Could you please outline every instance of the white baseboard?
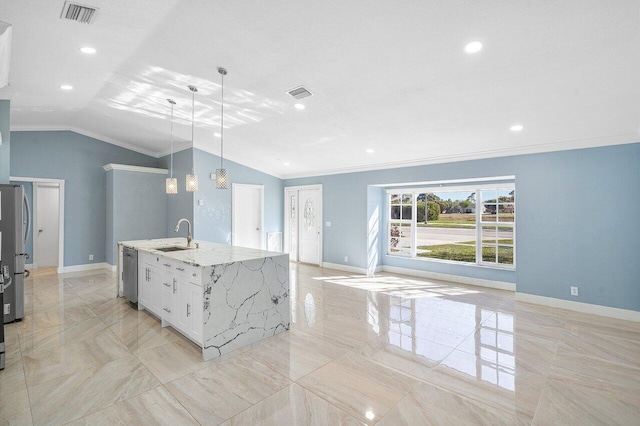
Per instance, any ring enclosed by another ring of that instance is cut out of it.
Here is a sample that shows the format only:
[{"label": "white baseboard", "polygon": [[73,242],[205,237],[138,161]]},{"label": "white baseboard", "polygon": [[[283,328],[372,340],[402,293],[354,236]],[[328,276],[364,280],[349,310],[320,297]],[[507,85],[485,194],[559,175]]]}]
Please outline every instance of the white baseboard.
[{"label": "white baseboard", "polygon": [[112,270],[112,265],[105,262],[100,262],[98,263],[86,264],[61,267],[58,267],[58,272],[59,274],[75,272],[86,271],[100,269],[105,269]]},{"label": "white baseboard", "polygon": [[432,272],[398,267],[386,265],[382,265],[382,271],[425,278],[435,279],[463,284],[464,284],[484,287],[516,292],[516,284],[507,282],[488,280],[455,275]]},{"label": "white baseboard", "polygon": [[[368,274],[368,270],[364,268],[361,268],[347,265],[331,263],[327,262],[323,262],[322,265],[323,268],[333,269],[348,272],[359,274],[366,275]],[[383,268],[379,266],[375,268],[375,272],[380,272]]]},{"label": "white baseboard", "polygon": [[25,264],[25,269],[32,270],[37,268],[33,265],[35,264]]},{"label": "white baseboard", "polygon": [[577,312],[630,321],[636,322],[640,322],[640,312],[636,311],[578,302],[524,293],[516,292],[515,299],[522,302],[569,310]]}]

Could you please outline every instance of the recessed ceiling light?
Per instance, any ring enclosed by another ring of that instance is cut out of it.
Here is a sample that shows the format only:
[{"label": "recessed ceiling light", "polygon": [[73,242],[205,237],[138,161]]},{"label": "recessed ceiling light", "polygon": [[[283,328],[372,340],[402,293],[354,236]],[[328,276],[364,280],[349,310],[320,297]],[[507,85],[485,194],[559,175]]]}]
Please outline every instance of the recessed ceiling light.
[{"label": "recessed ceiling light", "polygon": [[370,148],[365,150],[367,151],[366,152],[370,154],[375,153],[375,150]]},{"label": "recessed ceiling light", "polygon": [[301,110],[305,109],[306,108],[304,104],[298,103],[297,102],[294,106],[296,109]]},{"label": "recessed ceiling light", "polygon": [[291,163],[287,162],[282,163],[285,165],[283,166],[290,166],[290,164]]},{"label": "recessed ceiling light", "polygon": [[478,41],[473,41],[469,43],[464,48],[467,53],[476,53],[482,50],[483,46],[484,46],[482,42]]},{"label": "recessed ceiling light", "polygon": [[514,132],[519,132],[523,130],[524,128],[524,126],[520,124],[515,124],[510,127],[510,130]]},{"label": "recessed ceiling light", "polygon": [[92,47],[83,47],[79,49],[82,53],[89,54],[94,54],[96,53],[96,49]]},{"label": "recessed ceiling light", "polygon": [[61,84],[60,89],[65,90],[72,90],[74,86],[68,85],[64,84],[66,85],[62,85]]},{"label": "recessed ceiling light", "polygon": [[214,136],[220,138],[221,136],[222,135],[218,132],[216,132],[215,131]]}]

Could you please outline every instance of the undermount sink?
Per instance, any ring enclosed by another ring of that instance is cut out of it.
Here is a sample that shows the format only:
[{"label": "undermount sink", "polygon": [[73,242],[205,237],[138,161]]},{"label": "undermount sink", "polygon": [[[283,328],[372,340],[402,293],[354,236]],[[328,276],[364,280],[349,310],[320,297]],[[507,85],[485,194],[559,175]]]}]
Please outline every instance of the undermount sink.
[{"label": "undermount sink", "polygon": [[160,251],[165,252],[170,252],[186,250],[190,249],[186,247],[172,246],[169,246],[165,247],[159,247],[154,249]]}]

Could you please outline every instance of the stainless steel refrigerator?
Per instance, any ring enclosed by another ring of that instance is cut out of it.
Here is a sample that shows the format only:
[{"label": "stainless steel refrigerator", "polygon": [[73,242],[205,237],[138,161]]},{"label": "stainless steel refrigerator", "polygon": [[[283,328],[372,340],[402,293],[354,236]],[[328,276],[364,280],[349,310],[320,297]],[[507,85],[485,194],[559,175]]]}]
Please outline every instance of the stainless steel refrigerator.
[{"label": "stainless steel refrigerator", "polygon": [[2,307],[3,311],[3,323],[9,323],[24,318],[24,308],[25,290],[24,286],[25,272],[25,262],[26,258],[25,247],[30,228],[30,220],[29,207],[23,186],[2,184],[0,188],[0,267],[3,272],[8,268],[8,276],[12,284],[5,287]]}]

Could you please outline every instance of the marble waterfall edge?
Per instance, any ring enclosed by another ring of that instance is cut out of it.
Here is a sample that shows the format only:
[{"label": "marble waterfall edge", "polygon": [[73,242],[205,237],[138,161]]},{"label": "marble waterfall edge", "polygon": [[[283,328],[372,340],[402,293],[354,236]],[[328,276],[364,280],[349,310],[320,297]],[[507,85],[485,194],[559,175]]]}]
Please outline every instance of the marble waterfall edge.
[{"label": "marble waterfall edge", "polygon": [[290,326],[289,291],[289,260],[288,255],[275,256],[216,265],[204,267],[203,273],[207,277],[204,281],[203,354],[205,360],[211,359],[239,348],[288,330]]}]

